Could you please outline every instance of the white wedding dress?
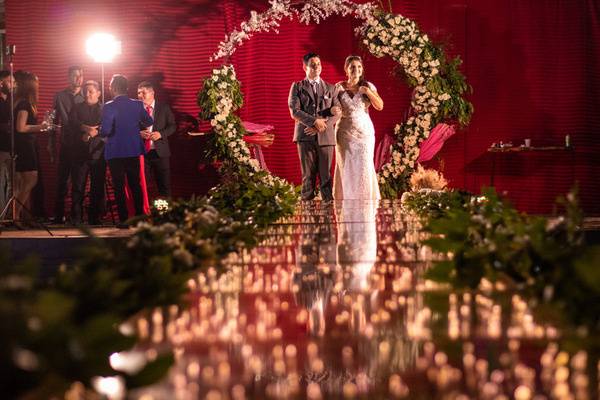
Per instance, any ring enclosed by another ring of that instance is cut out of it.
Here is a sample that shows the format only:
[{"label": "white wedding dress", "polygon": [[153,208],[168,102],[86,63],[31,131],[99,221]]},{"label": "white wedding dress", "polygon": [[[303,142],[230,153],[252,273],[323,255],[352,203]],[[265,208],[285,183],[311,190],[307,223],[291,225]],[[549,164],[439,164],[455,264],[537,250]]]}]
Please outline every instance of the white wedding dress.
[{"label": "white wedding dress", "polygon": [[[373,124],[367,110],[371,103],[360,94],[352,96],[340,86],[340,101],[342,109],[342,116],[337,124],[336,133],[336,162],[334,178],[333,196],[335,200],[366,200],[375,201],[380,199],[380,193],[374,165],[375,133]],[[371,89],[375,90],[374,86],[369,83]]]}]

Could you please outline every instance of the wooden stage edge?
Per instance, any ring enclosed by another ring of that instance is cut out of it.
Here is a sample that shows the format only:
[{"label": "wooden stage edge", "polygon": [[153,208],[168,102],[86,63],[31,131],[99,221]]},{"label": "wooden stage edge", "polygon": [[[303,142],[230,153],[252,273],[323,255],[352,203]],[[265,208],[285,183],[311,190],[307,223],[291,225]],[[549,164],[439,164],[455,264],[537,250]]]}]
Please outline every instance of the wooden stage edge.
[{"label": "wooden stage edge", "polygon": [[4,227],[0,226],[0,240],[5,239],[63,239],[88,238],[92,236],[103,238],[122,238],[131,236],[135,230],[133,228],[127,229],[119,229],[113,226],[94,227],[86,228],[87,232],[76,227],[67,227],[55,225],[49,225],[45,227],[49,230],[47,231],[42,228],[16,229],[12,227]]},{"label": "wooden stage edge", "polygon": [[[51,234],[42,228],[18,229],[10,227],[4,227],[0,226],[0,241],[3,239],[34,239],[53,238],[57,239],[72,238],[89,238],[90,234],[76,227],[67,227],[59,225],[48,225],[47,227]],[[126,229],[119,229],[112,225],[108,226],[85,228],[93,236],[101,238],[122,238],[131,236],[135,230],[134,228]],[[584,219],[584,230],[600,231],[600,217],[589,217]]]}]

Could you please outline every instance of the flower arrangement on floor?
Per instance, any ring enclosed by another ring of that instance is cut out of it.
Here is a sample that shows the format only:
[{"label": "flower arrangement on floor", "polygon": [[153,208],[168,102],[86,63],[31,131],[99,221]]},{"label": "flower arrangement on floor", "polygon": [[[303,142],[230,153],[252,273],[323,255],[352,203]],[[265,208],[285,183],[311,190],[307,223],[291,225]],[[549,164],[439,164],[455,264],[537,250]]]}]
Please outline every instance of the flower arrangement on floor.
[{"label": "flower arrangement on floor", "polygon": [[35,398],[61,397],[75,381],[80,393],[91,383],[94,376],[110,376],[129,389],[153,383],[167,372],[173,360],[172,354],[163,354],[154,359],[143,360],[140,370],[135,372],[120,370],[110,364],[111,355],[130,349],[136,341],[133,329],[117,329],[123,321],[152,308],[181,303],[188,290],[188,281],[199,268],[217,265],[232,252],[256,245],[260,228],[291,211],[283,205],[278,208],[270,192],[262,192],[252,199],[260,198],[263,203],[250,202],[238,209],[222,197],[226,194],[233,198],[249,195],[226,185],[221,190],[215,189],[212,194],[221,193],[210,200],[206,197],[168,203],[162,201],[156,204],[149,218],[139,222],[133,235],[126,240],[108,241],[98,239],[83,250],[77,261],[60,269],[52,280],[41,283],[33,261],[19,265],[9,262],[4,254],[0,253],[0,263],[13,268],[3,268],[0,275],[0,360],[4,368],[0,384],[2,392],[12,398],[27,394]]},{"label": "flower arrangement on floor", "polygon": [[487,189],[481,197],[473,197],[462,204],[457,202],[440,213],[428,214],[426,228],[433,236],[426,242],[434,251],[452,254],[447,260],[436,263],[427,273],[427,277],[436,281],[449,282],[455,287],[485,288],[499,281],[503,282],[502,286],[522,289],[536,300],[538,312],[553,310],[547,316],[589,326],[593,329],[600,329],[600,273],[596,267],[600,261],[600,247],[585,245],[581,211],[578,206],[575,192],[558,201],[565,207],[565,215],[549,218],[520,213],[505,200],[500,198],[492,189]]},{"label": "flower arrangement on floor", "polygon": [[[411,101],[411,116],[407,121],[397,124],[394,130],[397,141],[391,146],[391,160],[382,166],[378,179],[382,196],[386,198],[395,198],[408,189],[408,181],[417,164],[420,143],[428,138],[431,131],[438,123],[447,122],[467,126],[474,108],[464,97],[470,88],[459,69],[460,57],[448,60],[442,48],[432,43],[426,34],[422,33],[415,22],[402,16],[386,12],[372,3],[358,4],[349,0],[312,0],[297,2],[286,0],[271,0],[269,9],[261,13],[252,11],[250,19],[241,23],[239,29],[233,30],[220,45],[212,60],[230,57],[238,47],[258,32],[276,32],[283,18],[296,19],[305,24],[317,24],[333,15],[350,16],[362,20],[363,24],[356,29],[356,33],[369,52],[377,57],[389,56],[400,65],[409,86],[414,89]],[[225,123],[227,113],[233,106],[230,100],[236,101],[237,97],[233,97],[228,100],[211,101],[209,105],[218,105],[224,112],[219,114],[219,122],[223,123],[223,140],[231,140],[231,150],[243,160],[247,154],[239,144],[242,133],[234,124]],[[239,82],[235,81],[235,74],[231,73],[229,77],[234,79],[229,84],[239,90]],[[229,143],[215,143],[218,149],[226,148]],[[219,80],[213,73],[213,87]],[[223,81],[221,89],[227,89]]]},{"label": "flower arrangement on floor", "polygon": [[433,219],[441,217],[448,211],[456,207],[460,207],[470,200],[471,194],[463,191],[451,190],[448,189],[446,180],[441,173],[432,169],[425,169],[420,164],[412,174],[409,180],[410,184],[410,191],[405,191],[401,197],[401,203],[404,209],[415,214],[419,217],[426,219]]},{"label": "flower arrangement on floor", "polygon": [[[434,263],[426,275],[429,279],[450,284],[455,288],[487,289],[500,281],[502,287],[526,288],[537,303],[536,311],[550,317],[564,316],[570,322],[587,325],[596,329],[600,327],[600,286],[600,273],[595,267],[600,261],[600,246],[585,246],[582,224],[582,215],[577,203],[576,192],[569,193],[564,199],[559,199],[565,210],[565,215],[552,218],[532,216],[519,212],[491,189],[486,189],[480,197],[467,192],[448,190],[446,181],[440,173],[420,167],[411,176],[411,191],[403,193],[401,201],[405,209],[416,214],[432,237],[425,242],[434,252],[451,255],[444,260]],[[565,312],[556,313],[559,308]]]}]

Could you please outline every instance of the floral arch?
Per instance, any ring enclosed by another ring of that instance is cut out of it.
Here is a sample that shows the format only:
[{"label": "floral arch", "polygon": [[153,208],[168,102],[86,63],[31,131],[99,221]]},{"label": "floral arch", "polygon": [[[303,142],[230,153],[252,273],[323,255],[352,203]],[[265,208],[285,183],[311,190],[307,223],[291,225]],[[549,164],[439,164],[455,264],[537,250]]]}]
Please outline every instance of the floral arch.
[{"label": "floral arch", "polygon": [[[468,125],[474,107],[463,97],[470,88],[458,68],[461,63],[459,56],[449,61],[442,48],[432,43],[426,34],[422,33],[415,22],[398,14],[390,13],[373,3],[358,4],[349,0],[309,0],[305,1],[271,0],[269,9],[262,13],[252,11],[249,19],[241,23],[239,28],[228,34],[212,57],[211,61],[230,57],[236,49],[258,32],[277,32],[282,19],[295,19],[306,24],[318,24],[333,15],[350,16],[363,21],[354,31],[369,52],[377,57],[390,56],[402,69],[408,85],[413,89],[408,120],[395,125],[394,142],[390,147],[390,160],[381,167],[378,177],[383,198],[395,198],[408,188],[408,181],[417,164],[420,143],[427,139],[436,125],[443,123]],[[268,186],[276,185],[286,192],[292,190],[284,180],[274,177],[260,168],[257,162],[251,158],[243,137],[246,133],[240,119],[233,112],[240,108],[243,102],[239,84],[233,66],[225,64],[222,68],[214,69],[211,77],[206,79],[198,95],[198,103],[202,110],[199,116],[210,121],[214,131],[212,147],[215,156],[229,166],[229,171],[256,179]]]}]

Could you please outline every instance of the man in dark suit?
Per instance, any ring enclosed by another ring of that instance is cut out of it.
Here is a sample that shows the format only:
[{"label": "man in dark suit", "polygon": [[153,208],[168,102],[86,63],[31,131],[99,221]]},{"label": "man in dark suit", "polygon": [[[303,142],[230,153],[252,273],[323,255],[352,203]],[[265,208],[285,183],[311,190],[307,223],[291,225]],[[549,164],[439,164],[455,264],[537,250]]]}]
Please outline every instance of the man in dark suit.
[{"label": "man in dark suit", "polygon": [[151,126],[154,121],[147,113],[141,101],[131,99],[127,97],[128,82],[125,76],[116,74],[111,78],[110,89],[114,99],[106,103],[102,111],[101,128],[100,135],[106,139],[104,153],[110,169],[118,208],[120,222],[119,227],[126,228],[125,222],[128,218],[125,194],[125,176],[134,201],[136,215],[143,215],[143,201],[140,180],[140,155],[144,154],[144,144],[140,136],[140,130]]},{"label": "man in dark suit", "polygon": [[148,113],[154,120],[154,124],[145,130],[139,132],[144,142],[146,151],[145,160],[145,176],[153,175],[157,186],[159,196],[166,198],[170,197],[171,193],[170,180],[170,151],[168,137],[176,131],[176,122],[172,111],[168,104],[155,101],[155,92],[153,84],[147,81],[143,81],[138,86],[137,94],[139,99],[144,103],[144,107]]},{"label": "man in dark suit", "polygon": [[60,133],[60,138],[56,138],[57,132],[51,131],[48,142],[48,147],[51,162],[55,161],[57,145],[60,143],[60,149],[58,153],[57,179],[56,196],[53,221],[56,225],[64,223],[65,202],[68,192],[68,182],[76,168],[73,162],[73,158],[77,156],[76,151],[72,148],[73,140],[73,132],[70,131],[71,125],[69,121],[69,116],[71,111],[75,104],[83,103],[85,100],[81,90],[83,81],[83,69],[79,66],[70,66],[68,69],[69,86],[55,95],[53,107],[56,111],[57,124],[61,124]]},{"label": "man in dark suit", "polygon": [[291,87],[288,100],[288,105],[292,118],[296,121],[293,140],[297,145],[301,163],[302,177],[302,189],[301,194],[302,200],[313,200],[316,195],[316,183],[317,175],[319,175],[321,198],[326,201],[333,200],[332,189],[331,166],[335,145],[335,124],[339,118],[339,114],[332,113],[332,109],[335,105],[339,109],[340,104],[336,94],[335,86],[324,81],[319,77],[322,69],[320,58],[316,53],[308,53],[303,58],[303,68],[307,76],[303,81],[294,82]]},{"label": "man in dark suit", "polygon": [[72,182],[72,199],[71,222],[77,225],[82,223],[83,205],[87,176],[90,175],[90,201],[88,215],[88,224],[93,225],[100,225],[100,219],[105,213],[105,198],[104,191],[106,163],[104,159],[104,141],[98,134],[101,118],[102,106],[99,101],[101,91],[97,81],[87,81],[83,87],[85,102],[77,104],[73,107],[69,116],[69,120],[72,125],[71,129],[74,134],[72,148],[76,151],[73,159],[74,167],[71,172]]}]

